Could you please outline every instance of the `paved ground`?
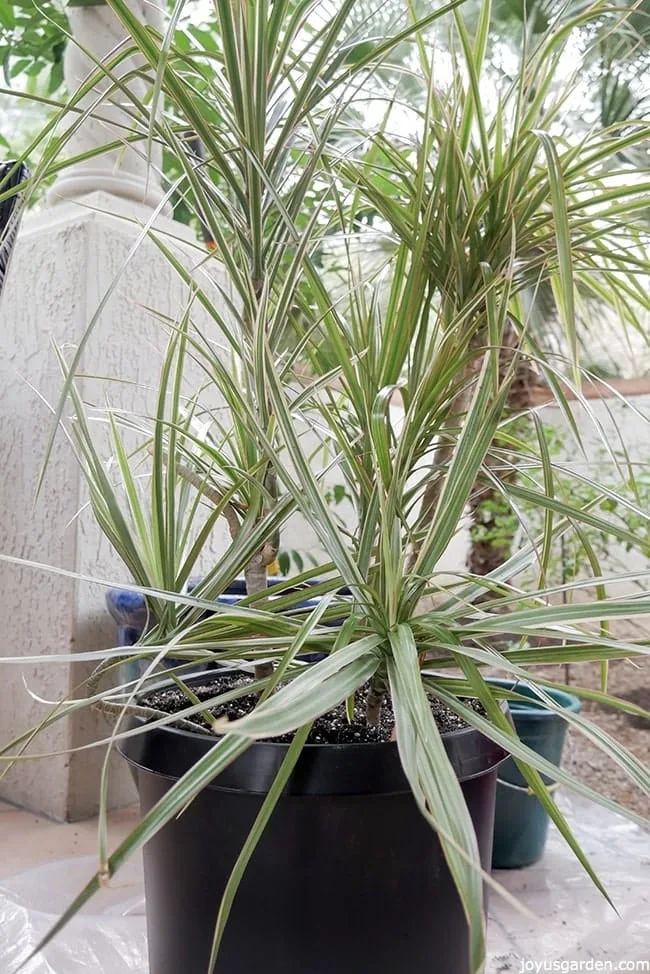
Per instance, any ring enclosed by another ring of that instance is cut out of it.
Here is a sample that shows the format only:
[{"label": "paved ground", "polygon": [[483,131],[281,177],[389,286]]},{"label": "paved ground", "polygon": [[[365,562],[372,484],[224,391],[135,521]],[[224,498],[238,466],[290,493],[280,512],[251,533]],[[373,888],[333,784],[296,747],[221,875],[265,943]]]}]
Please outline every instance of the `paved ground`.
[{"label": "paved ground", "polygon": [[[93,819],[77,823],[59,824],[30,812],[0,801],[0,884],[6,877],[15,875],[34,867],[43,866],[61,859],[76,858],[91,854],[96,847],[97,835],[97,822]],[[137,822],[137,807],[111,812],[109,824],[111,845],[117,844]]]},{"label": "paved ground", "polygon": [[[597,890],[557,832],[551,828],[545,854],[541,861],[527,869],[495,872],[493,876],[532,912],[533,918],[523,916],[492,893],[490,904],[490,961],[487,974],[507,974],[539,970],[627,970],[650,971],[650,835],[625,819],[583,800],[561,795],[559,801],[577,838],[618,910],[618,915]],[[611,967],[595,966],[594,962],[610,963]],[[529,965],[544,962],[548,965],[540,968]]]}]

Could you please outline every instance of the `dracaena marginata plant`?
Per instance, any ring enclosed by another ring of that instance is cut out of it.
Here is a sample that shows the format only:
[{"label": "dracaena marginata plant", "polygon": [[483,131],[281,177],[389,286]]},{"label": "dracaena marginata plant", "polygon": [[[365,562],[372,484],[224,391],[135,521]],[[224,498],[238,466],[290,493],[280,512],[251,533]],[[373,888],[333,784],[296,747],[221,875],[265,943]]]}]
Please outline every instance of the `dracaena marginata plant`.
[{"label": "dracaena marginata plant", "polygon": [[[646,171],[626,169],[623,151],[650,136],[648,123],[630,121],[625,129],[594,130],[576,140],[554,128],[580,67],[566,60],[574,29],[590,24],[596,39],[603,9],[599,3],[557,23],[523,55],[515,76],[497,91],[483,61],[491,23],[488,3],[472,37],[454,3],[414,23],[407,2],[392,35],[368,40],[370,24],[346,30],[352,0],[330,6],[283,2],[217,3],[219,45],[210,56],[177,40],[177,6],[164,36],[143,27],[123,0],[109,0],[142,57],[153,97],[132,105],[134,143],[162,142],[183,172],[178,185],[216,241],[216,251],[191,268],[153,223],[144,230],[188,287],[188,301],[176,320],[160,322],[167,343],[155,415],[136,417],[113,408],[102,413],[113,463],[107,468],[106,439],[96,434],[98,410],[85,405],[77,380],[93,321],[66,371],[59,421],[70,398],[76,413],[71,428],[96,518],[148,600],[152,624],[134,649],[105,652],[97,673],[114,679],[82,700],[62,701],[44,723],[60,719],[80,706],[101,704],[118,715],[110,745],[132,733],[122,717],[141,712],[158,726],[202,713],[216,743],[109,856],[105,843],[107,763],[103,777],[99,871],[47,937],[52,937],[119,866],[256,740],[295,732],[294,740],[231,876],[216,924],[213,961],[243,872],[315,720],[369,683],[367,721],[376,722],[390,693],[400,760],[422,813],[436,830],[469,920],[473,972],[484,962],[483,880],[472,823],[429,705],[433,696],[513,754],[530,786],[595,882],[602,888],[541,774],[636,820],[640,819],[520,743],[482,669],[489,665],[526,680],[534,663],[602,660],[603,688],[572,692],[637,713],[641,709],[606,694],[607,660],[647,654],[645,643],[613,639],[607,621],[650,614],[650,598],[612,598],[583,528],[597,528],[626,544],[629,532],[604,518],[597,500],[609,496],[634,509],[634,502],[596,484],[596,501],[576,506],[554,495],[554,467],[538,417],[536,446],[518,433],[519,414],[505,408],[520,361],[534,362],[580,439],[562,388],[578,380],[576,321],[584,293],[613,309],[632,328],[647,297],[639,281],[647,266],[642,213],[649,184]],[[481,483],[496,487],[517,511],[520,500],[543,511],[543,532],[486,577],[441,574],[440,560],[457,533],[473,493]],[[250,685],[200,703],[182,677],[206,660],[254,667],[259,703],[248,715],[230,724],[212,719],[209,708],[252,689]],[[570,530],[583,539],[594,577],[569,587],[597,587],[590,599],[566,606],[545,579],[552,543]],[[279,582],[270,598],[266,576],[290,517],[304,520],[324,553],[319,567]],[[528,332],[526,295],[543,286],[553,293],[566,349],[551,357]],[[375,74],[398,44],[409,44],[409,84],[420,78],[420,109],[405,105]],[[171,717],[138,704],[166,656],[174,663],[169,673],[187,695],[187,707]],[[563,714],[647,791],[648,769],[586,717]],[[186,586],[221,518],[231,540],[189,595]],[[335,469],[355,507],[344,525],[326,502],[328,476]],[[234,607],[213,601],[243,572],[249,593]],[[146,662],[143,676],[128,684],[115,677],[126,656]],[[99,100],[126,88],[117,70],[123,51],[97,71],[114,82]],[[58,164],[64,131],[43,152],[43,171]],[[33,738],[31,731],[3,751],[13,761]],[[452,41],[444,53],[432,25],[443,19]],[[199,133],[204,160],[187,147],[186,131]],[[317,607],[304,608],[305,586],[316,579]],[[560,709],[543,689],[552,683],[538,679],[539,697],[551,711]],[[74,95],[60,123],[78,124]],[[527,640],[542,634],[556,642],[535,648]],[[303,652],[322,654],[319,662],[305,663]],[[499,478],[502,465],[521,476]]]}]

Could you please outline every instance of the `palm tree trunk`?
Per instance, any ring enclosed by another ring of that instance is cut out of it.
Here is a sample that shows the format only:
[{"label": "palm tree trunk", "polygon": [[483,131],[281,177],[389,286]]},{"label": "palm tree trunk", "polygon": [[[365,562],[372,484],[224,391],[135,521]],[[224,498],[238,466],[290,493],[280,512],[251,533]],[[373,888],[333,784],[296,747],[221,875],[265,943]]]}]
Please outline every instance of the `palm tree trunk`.
[{"label": "palm tree trunk", "polygon": [[[485,576],[498,568],[510,557],[516,524],[501,491],[486,474],[487,470],[503,484],[515,482],[517,474],[513,459],[509,461],[496,440],[492,444],[473,488],[469,504],[471,520],[470,536],[471,540],[467,563],[468,570],[474,575]],[[533,406],[533,390],[541,383],[532,363],[521,353],[518,335],[513,325],[509,323],[504,333],[499,369],[500,381],[504,380],[515,359],[514,374],[508,393],[506,414],[525,413]],[[484,598],[490,598],[491,594],[486,591]]]}]

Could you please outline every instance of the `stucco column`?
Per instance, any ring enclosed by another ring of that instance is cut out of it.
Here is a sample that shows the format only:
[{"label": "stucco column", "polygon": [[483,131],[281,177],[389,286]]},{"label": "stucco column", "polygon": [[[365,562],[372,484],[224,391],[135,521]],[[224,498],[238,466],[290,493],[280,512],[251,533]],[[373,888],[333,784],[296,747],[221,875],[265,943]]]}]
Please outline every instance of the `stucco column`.
[{"label": "stucco column", "polygon": [[[128,573],[101,534],[87,506],[87,490],[73,450],[63,434],[58,434],[38,501],[36,487],[63,382],[54,346],[70,357],[105,298],[111,292],[85,351],[78,386],[82,398],[103,405],[107,389],[121,389],[116,406],[151,416],[168,333],[160,321],[177,320],[187,306],[187,290],[154,243],[141,235],[162,198],[159,153],[147,158],[142,143],[107,152],[63,170],[42,212],[24,218],[0,309],[0,552],[118,583],[129,580]],[[31,662],[25,666],[2,664],[1,656],[66,654],[115,646],[115,628],[104,607],[105,588],[74,579],[2,563],[0,567],[0,741],[3,745],[45,716],[48,702],[78,694],[78,686],[89,673],[90,664]],[[0,797],[61,820],[82,818],[96,813],[99,776],[105,749],[79,749],[108,735],[111,727],[103,716],[87,709],[43,732],[31,751],[49,754],[42,760],[22,761],[0,780]],[[121,47],[126,33],[108,6],[68,10],[77,42],[102,60]],[[73,156],[122,138],[130,122],[118,93],[105,100],[74,135],[67,148]],[[156,230],[189,266],[206,258],[190,230],[162,214],[156,217]],[[126,767],[116,757],[111,777],[110,799],[113,806],[132,802],[135,797]],[[94,67],[78,46],[70,45],[66,58],[66,77],[72,91]],[[142,19],[160,26],[158,10],[148,2],[129,0]],[[126,380],[120,387],[97,381],[97,376]],[[225,544],[226,530],[214,534],[215,551]],[[139,98],[147,93],[141,81],[131,81]],[[135,63],[130,58],[118,71],[124,76]],[[97,100],[94,94],[86,97],[86,106]]]},{"label": "stucco column", "polygon": [[[78,388],[83,400],[103,406],[108,394],[113,406],[152,416],[168,332],[160,321],[179,318],[188,302],[185,286],[151,240],[132,251],[152,211],[99,192],[23,220],[0,312],[0,552],[118,583],[130,580],[127,572],[99,531],[87,506],[86,484],[66,436],[58,434],[38,501],[36,487],[63,382],[54,347],[60,347],[69,359],[106,294],[113,289],[84,353]],[[31,663],[23,667],[1,663],[3,656],[65,654],[115,646],[115,627],[104,607],[104,587],[0,562],[0,742],[5,743],[46,715],[48,708],[34,697],[55,701],[72,694],[89,672],[89,663]],[[43,760],[22,762],[0,781],[0,797],[61,820],[82,818],[95,812],[103,748],[56,754]],[[86,709],[42,734],[32,751],[61,752],[104,738],[111,727],[102,715]],[[196,263],[205,256],[186,227],[164,218],[157,220],[157,230],[188,264]],[[114,760],[110,803],[120,805],[134,800],[130,779],[120,760]],[[214,536],[215,549],[224,548],[226,528]],[[124,379],[124,384],[97,381],[96,376]]]},{"label": "stucco column", "polygon": [[[74,41],[68,44],[64,58],[64,74],[68,91],[75,92],[105,65],[112,76],[98,82],[76,107],[79,111],[69,113],[61,125],[68,135],[65,153],[71,159],[118,142],[119,146],[74,163],[62,171],[48,197],[51,204],[80,197],[94,191],[110,193],[131,201],[156,207],[163,197],[160,179],[163,152],[154,140],[147,151],[147,120],[136,106],[148,97],[145,78],[129,75],[142,66],[142,59],[126,55],[113,67],[113,62],[127,53],[133,42],[114,11],[107,4],[86,7],[68,7],[67,12]],[[140,22],[163,32],[163,10],[148,0],[127,0]],[[81,122],[80,110],[89,114]]]}]

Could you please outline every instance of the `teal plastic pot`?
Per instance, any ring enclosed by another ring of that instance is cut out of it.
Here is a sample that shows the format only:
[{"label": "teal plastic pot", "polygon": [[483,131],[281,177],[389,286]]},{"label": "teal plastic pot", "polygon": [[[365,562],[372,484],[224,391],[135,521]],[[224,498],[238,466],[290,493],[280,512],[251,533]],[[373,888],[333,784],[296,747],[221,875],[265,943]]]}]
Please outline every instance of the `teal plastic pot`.
[{"label": "teal plastic pot", "polygon": [[[546,842],[549,823],[548,814],[535,796],[528,793],[527,784],[512,758],[508,758],[499,768],[498,776],[492,868],[520,868],[531,864],[542,856]],[[489,683],[513,690],[530,699],[525,701],[508,701],[514,725],[522,742],[554,764],[560,766],[568,723],[559,715],[545,708],[532,688],[525,683],[492,678]],[[569,693],[547,688],[546,693],[567,711],[577,713],[580,709],[580,701]],[[543,776],[548,785],[550,780]]]}]

